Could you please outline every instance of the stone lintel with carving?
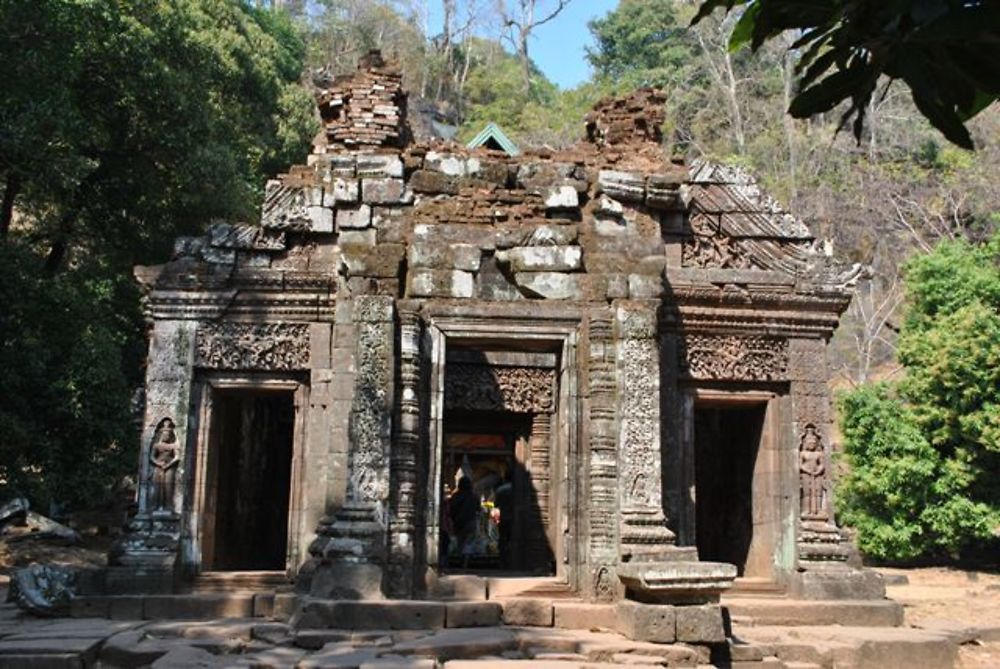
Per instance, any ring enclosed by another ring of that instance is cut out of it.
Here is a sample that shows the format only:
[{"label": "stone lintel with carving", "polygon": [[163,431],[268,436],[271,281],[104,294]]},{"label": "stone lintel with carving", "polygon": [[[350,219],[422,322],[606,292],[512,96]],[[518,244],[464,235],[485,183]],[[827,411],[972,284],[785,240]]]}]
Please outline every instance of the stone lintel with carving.
[{"label": "stone lintel with carving", "polygon": [[681,377],[699,380],[774,381],[783,381],[787,379],[788,361],[788,344],[785,338],[757,335],[700,334],[682,334],[679,339],[678,352]]},{"label": "stone lintel with carving", "polygon": [[555,369],[517,366],[502,366],[468,363],[448,363],[445,378],[445,410],[457,410],[504,411],[518,413],[551,413],[555,406]]},{"label": "stone lintel with carving", "polygon": [[228,321],[203,324],[197,329],[195,366],[207,369],[232,370],[255,370],[278,371],[307,369],[309,365],[310,346],[309,341],[309,325],[298,323],[247,323]]}]

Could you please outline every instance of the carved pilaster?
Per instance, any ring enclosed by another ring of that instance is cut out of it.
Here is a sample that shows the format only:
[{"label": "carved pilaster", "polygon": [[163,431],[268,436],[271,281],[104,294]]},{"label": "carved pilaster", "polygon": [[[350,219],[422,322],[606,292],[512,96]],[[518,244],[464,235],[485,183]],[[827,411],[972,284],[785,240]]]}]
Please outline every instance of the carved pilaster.
[{"label": "carved pilaster", "polygon": [[390,568],[389,591],[394,596],[403,597],[412,596],[413,584],[414,552],[416,529],[417,457],[420,440],[420,409],[419,390],[421,379],[421,365],[420,345],[422,324],[418,312],[409,306],[401,304],[399,314],[399,382],[397,386],[397,425],[390,465],[391,492],[390,496],[389,555]]},{"label": "carved pilaster", "polygon": [[610,312],[602,311],[590,314],[588,333],[589,441],[589,550],[592,569],[592,597],[599,601],[609,601],[615,597],[617,578],[613,568],[618,559],[617,540],[617,486],[618,474],[616,412],[617,407],[616,354],[613,337],[613,320]]},{"label": "carved pilaster", "polygon": [[846,559],[848,551],[833,518],[831,491],[830,442],[829,433],[831,425],[830,397],[826,382],[825,341],[816,339],[800,339],[789,342],[789,375],[792,379],[791,390],[793,406],[794,443],[796,448],[795,459],[799,484],[799,501],[798,554],[800,561],[840,562]]},{"label": "carved pilaster", "polygon": [[529,513],[536,516],[531,519],[528,525],[533,530],[528,549],[532,557],[530,562],[537,565],[551,562],[553,553],[545,531],[551,527],[550,523],[551,515],[549,506],[550,498],[551,472],[550,451],[551,445],[552,413],[533,413],[531,432],[528,445],[530,474],[532,489],[536,496],[537,504],[529,506]]},{"label": "carved pilaster", "polygon": [[357,334],[356,360],[357,373],[349,426],[350,445],[348,499],[352,501],[384,506],[388,500],[388,458],[391,436],[394,326],[393,321],[393,301],[391,297],[364,296],[356,298],[354,316]]},{"label": "carved pilaster", "polygon": [[662,502],[659,375],[659,349],[657,335],[657,316],[655,304],[633,302],[618,306],[616,315],[617,337],[617,368],[620,381],[619,400],[619,500],[621,511],[621,553],[624,560],[653,559],[674,544],[674,535],[666,526]]},{"label": "carved pilaster", "polygon": [[[310,560],[299,572],[297,583],[299,590],[319,597],[376,599],[382,597],[388,523],[390,519],[390,449],[392,432],[394,349],[394,310],[392,297],[364,296],[356,298],[353,307],[353,321],[356,333],[356,377],[348,427],[349,446],[347,500],[333,515],[321,521],[316,538],[309,547]],[[394,500],[412,508],[412,501],[404,501],[403,496]],[[391,590],[396,579],[391,578],[387,584]]]}]

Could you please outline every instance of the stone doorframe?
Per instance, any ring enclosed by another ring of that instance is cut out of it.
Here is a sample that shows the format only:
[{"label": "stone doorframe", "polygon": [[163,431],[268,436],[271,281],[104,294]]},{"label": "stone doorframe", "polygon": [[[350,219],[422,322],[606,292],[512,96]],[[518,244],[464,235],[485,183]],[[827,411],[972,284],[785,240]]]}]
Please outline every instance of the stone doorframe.
[{"label": "stone doorframe", "polygon": [[582,323],[580,317],[557,317],[547,320],[543,314],[531,319],[512,314],[500,316],[495,314],[430,315],[426,317],[424,367],[430,373],[429,433],[427,494],[428,506],[425,521],[425,541],[428,570],[437,570],[439,541],[441,473],[444,433],[444,412],[446,355],[449,340],[459,340],[464,344],[488,341],[501,347],[509,345],[513,351],[523,350],[523,342],[550,343],[559,349],[559,363],[556,371],[557,393],[553,416],[550,466],[551,478],[550,509],[556,543],[552,548],[556,565],[555,579],[577,588],[575,568],[582,561],[577,539],[581,537],[580,525],[585,519],[582,513],[570,512],[581,507],[578,501],[581,483],[577,478],[583,465],[579,445],[579,410],[577,351]]},{"label": "stone doorframe", "polygon": [[307,554],[308,541],[314,528],[306,525],[303,512],[304,467],[303,458],[306,441],[306,425],[304,408],[308,406],[308,383],[294,374],[278,376],[272,374],[205,372],[196,378],[192,400],[192,428],[189,432],[188,457],[187,467],[193,474],[189,488],[185,492],[185,510],[180,546],[183,574],[190,579],[202,572],[202,549],[207,523],[203,522],[207,506],[208,461],[212,438],[211,431],[214,400],[217,392],[225,390],[258,391],[285,391],[293,394],[294,425],[289,504],[286,570],[290,577]]},{"label": "stone doorframe", "polygon": [[787,392],[757,389],[734,390],[689,386],[680,388],[682,405],[681,424],[681,475],[682,489],[689,491],[679,527],[679,542],[688,545],[696,545],[697,518],[696,462],[694,426],[695,405],[743,407],[765,406],[765,416],[754,474],[754,495],[756,501],[759,482],[763,497],[771,501],[758,515],[756,504],[754,510],[754,526],[759,520],[770,527],[772,548],[771,574],[769,578],[737,578],[736,589],[784,589],[795,566],[795,529],[798,512],[798,483],[796,453],[791,438],[790,397]]}]

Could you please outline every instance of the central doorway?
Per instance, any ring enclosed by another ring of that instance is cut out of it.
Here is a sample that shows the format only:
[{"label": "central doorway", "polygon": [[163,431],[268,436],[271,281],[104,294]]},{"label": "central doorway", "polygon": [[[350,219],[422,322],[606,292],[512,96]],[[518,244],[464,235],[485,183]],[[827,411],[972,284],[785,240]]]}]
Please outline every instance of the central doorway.
[{"label": "central doorway", "polygon": [[295,425],[294,392],[286,390],[217,389],[213,393],[205,478],[206,490],[201,566],[203,571],[284,571],[287,565],[292,461]]},{"label": "central doorway", "polygon": [[554,561],[539,493],[538,484],[531,472],[531,439],[534,422],[532,414],[485,411],[450,411],[446,413],[442,466],[443,498],[439,559],[445,571],[512,572],[536,575],[553,575]]},{"label": "central doorway", "polygon": [[739,578],[765,581],[773,579],[775,532],[774,522],[776,501],[772,492],[773,467],[770,458],[768,418],[768,401],[728,402],[697,400],[694,405],[693,422],[696,497],[695,510],[696,543],[700,560],[731,563],[737,567]]}]

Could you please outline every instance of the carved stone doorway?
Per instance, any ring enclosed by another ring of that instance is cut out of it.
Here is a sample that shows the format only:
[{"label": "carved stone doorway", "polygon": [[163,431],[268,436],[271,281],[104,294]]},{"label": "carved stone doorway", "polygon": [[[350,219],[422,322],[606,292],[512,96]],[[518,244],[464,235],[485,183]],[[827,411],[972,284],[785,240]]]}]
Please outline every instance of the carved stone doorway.
[{"label": "carved stone doorway", "polygon": [[293,454],[296,422],[294,394],[291,390],[215,389],[212,394],[203,476],[203,503],[201,543],[201,569],[205,571],[285,571],[287,564]]},{"label": "carved stone doorway", "polygon": [[699,392],[688,415],[694,464],[695,502],[695,536],[700,560],[734,563],[745,586],[754,583],[764,585],[774,582],[777,544],[780,534],[780,462],[775,424],[776,402],[770,393],[754,392],[745,393]]},{"label": "carved stone doorway", "polygon": [[[548,499],[551,474],[548,470],[549,458],[532,458],[532,452],[550,444],[539,445],[539,441],[548,439],[540,430],[548,421],[532,414],[497,411],[448,410],[446,414],[442,468],[443,494],[447,497],[454,496],[460,477],[468,477],[473,484],[473,494],[481,503],[475,534],[468,546],[462,546],[455,525],[444,520],[440,546],[441,566],[450,571],[461,569],[540,575],[554,575],[554,563],[550,527],[550,513],[541,509],[540,498]],[[442,512],[452,514],[452,508],[446,504]]]}]

